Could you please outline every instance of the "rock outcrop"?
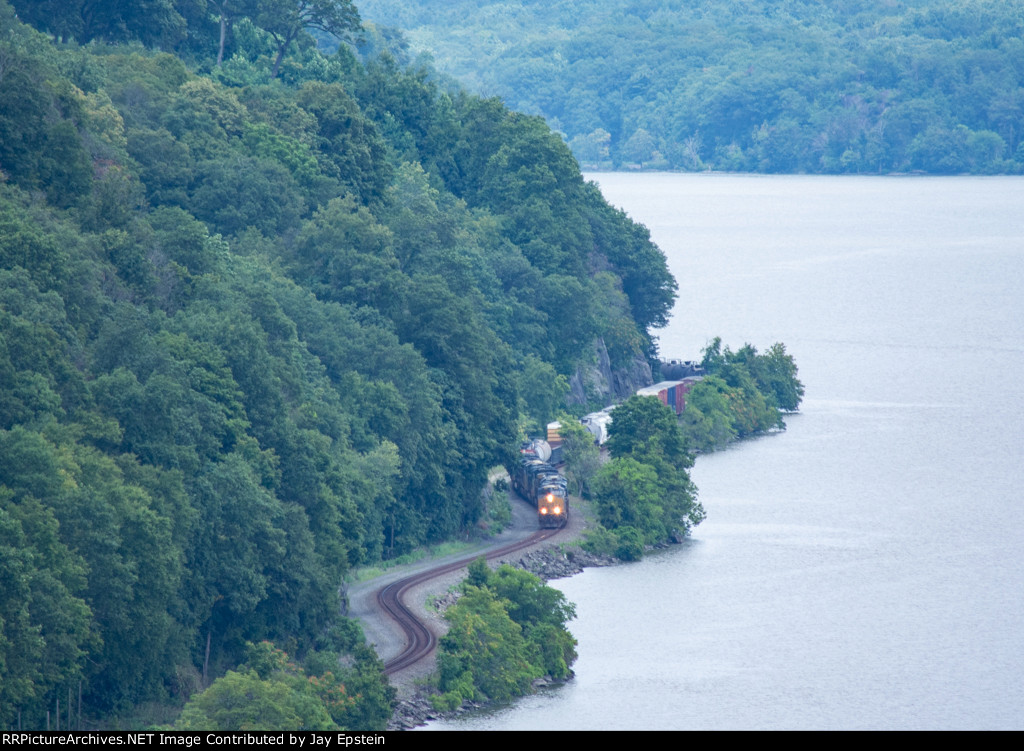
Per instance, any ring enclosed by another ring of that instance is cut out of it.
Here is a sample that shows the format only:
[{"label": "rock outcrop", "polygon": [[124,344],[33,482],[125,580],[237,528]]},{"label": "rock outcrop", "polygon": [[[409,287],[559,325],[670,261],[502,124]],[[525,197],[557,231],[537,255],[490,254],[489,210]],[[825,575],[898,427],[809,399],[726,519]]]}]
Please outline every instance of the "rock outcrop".
[{"label": "rock outcrop", "polygon": [[586,404],[593,399],[601,401],[605,405],[626,399],[639,389],[654,384],[652,372],[649,364],[644,356],[638,355],[621,367],[613,368],[603,339],[599,338],[595,340],[595,360],[589,364],[579,366],[570,379],[570,391],[569,402],[576,404]]}]

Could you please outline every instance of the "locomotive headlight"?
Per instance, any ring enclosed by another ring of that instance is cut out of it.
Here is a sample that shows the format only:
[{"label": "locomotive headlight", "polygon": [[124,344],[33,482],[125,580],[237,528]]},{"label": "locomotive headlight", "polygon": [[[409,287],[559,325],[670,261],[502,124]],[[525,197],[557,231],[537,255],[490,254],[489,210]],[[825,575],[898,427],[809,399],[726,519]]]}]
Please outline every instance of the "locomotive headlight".
[{"label": "locomotive headlight", "polygon": [[542,515],[546,515],[548,513],[548,509],[546,507],[542,507],[540,510],[540,512]]},{"label": "locomotive headlight", "polygon": [[547,493],[547,501],[550,502],[548,503],[553,502],[554,498],[553,494],[549,493],[548,495]]},{"label": "locomotive headlight", "polygon": [[560,506],[555,506],[553,510],[553,513],[557,515],[561,513],[561,509],[562,510]]}]

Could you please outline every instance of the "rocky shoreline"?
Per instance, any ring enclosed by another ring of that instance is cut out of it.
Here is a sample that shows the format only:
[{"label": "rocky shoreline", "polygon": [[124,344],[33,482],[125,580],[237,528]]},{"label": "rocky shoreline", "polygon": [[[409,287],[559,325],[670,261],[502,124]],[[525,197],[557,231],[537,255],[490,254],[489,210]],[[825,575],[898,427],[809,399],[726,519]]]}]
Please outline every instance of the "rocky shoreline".
[{"label": "rocky shoreline", "polygon": [[555,579],[568,577],[582,572],[584,568],[617,565],[623,562],[609,555],[596,555],[575,547],[565,551],[553,547],[545,549],[532,551],[511,564],[515,567],[523,569],[537,576],[545,582]]}]

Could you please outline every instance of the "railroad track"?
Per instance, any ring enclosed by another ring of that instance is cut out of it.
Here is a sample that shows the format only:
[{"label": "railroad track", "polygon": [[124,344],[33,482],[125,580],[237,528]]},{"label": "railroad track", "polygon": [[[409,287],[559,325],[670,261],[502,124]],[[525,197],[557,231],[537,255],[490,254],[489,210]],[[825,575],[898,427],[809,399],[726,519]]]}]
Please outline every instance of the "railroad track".
[{"label": "railroad track", "polygon": [[[406,647],[400,654],[385,663],[385,673],[391,675],[415,663],[431,654],[435,649],[437,640],[434,635],[403,601],[404,594],[417,585],[465,567],[480,555],[474,555],[401,579],[386,586],[377,592],[377,603],[401,628],[406,636]],[[560,530],[556,529],[539,530],[524,540],[498,548],[484,554],[488,560],[504,556],[535,544],[556,535]]]}]

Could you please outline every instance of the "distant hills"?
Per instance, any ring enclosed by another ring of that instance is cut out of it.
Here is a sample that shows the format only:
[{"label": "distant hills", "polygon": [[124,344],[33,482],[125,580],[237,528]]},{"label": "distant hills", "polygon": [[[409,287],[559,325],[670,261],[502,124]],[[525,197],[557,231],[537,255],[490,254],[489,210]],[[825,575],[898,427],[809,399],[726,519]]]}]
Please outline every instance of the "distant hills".
[{"label": "distant hills", "polygon": [[441,4],[422,0],[363,0],[359,7],[365,20],[404,29],[413,52],[428,51],[437,67],[481,95],[498,95],[513,109],[543,115],[566,139],[584,168],[719,170],[828,173],[1020,173],[1024,168],[1024,2],[1020,0],[710,0],[683,3],[660,0],[455,0]]}]

